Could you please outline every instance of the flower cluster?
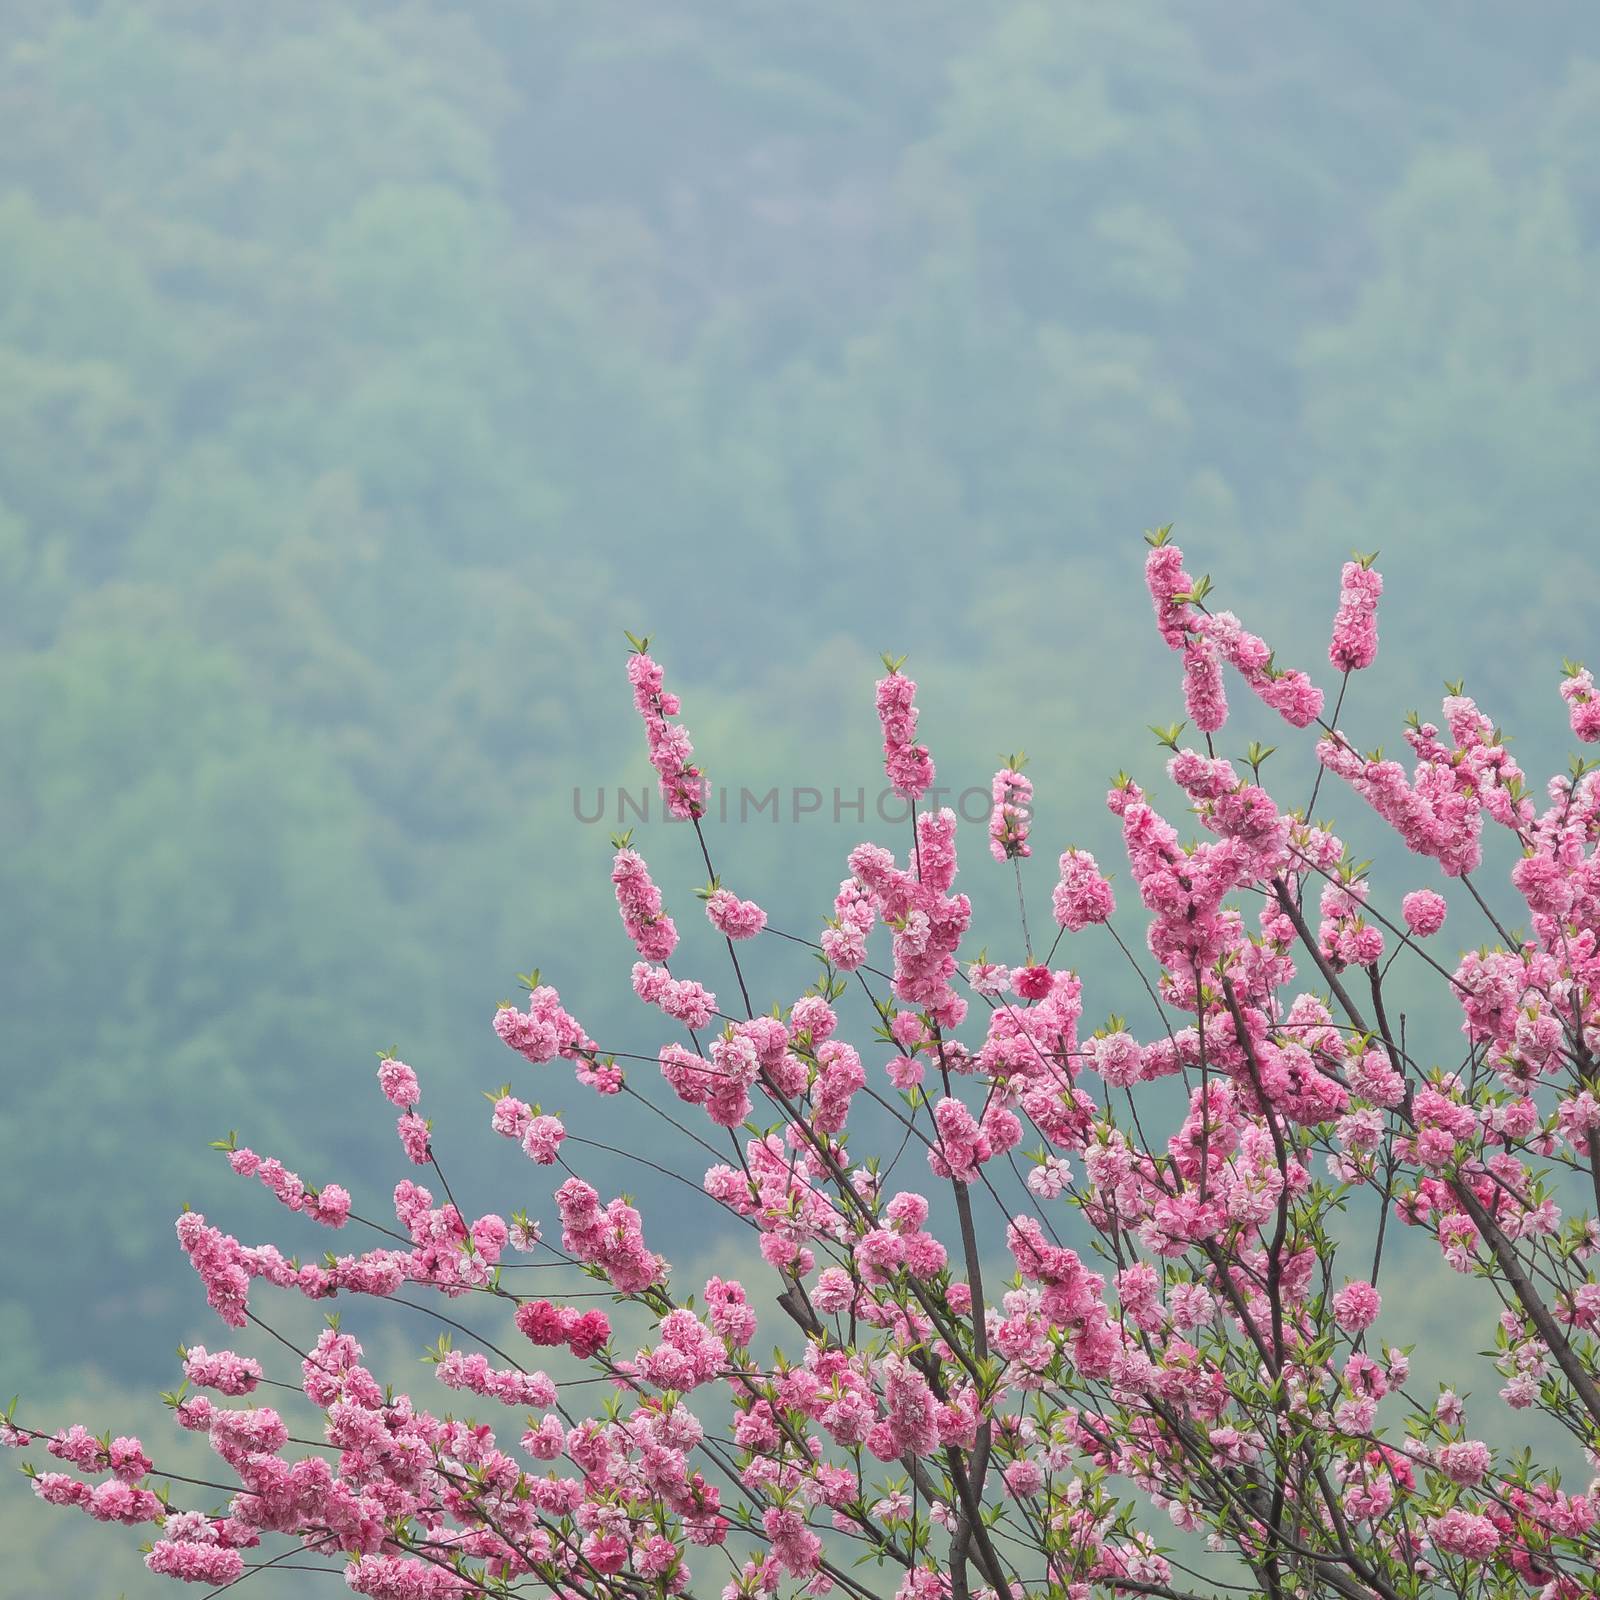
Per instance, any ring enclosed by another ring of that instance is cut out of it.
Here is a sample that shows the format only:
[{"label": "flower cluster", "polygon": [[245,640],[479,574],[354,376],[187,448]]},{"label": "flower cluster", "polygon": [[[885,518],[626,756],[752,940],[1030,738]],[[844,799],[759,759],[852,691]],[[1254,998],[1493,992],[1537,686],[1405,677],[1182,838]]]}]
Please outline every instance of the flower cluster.
[{"label": "flower cluster", "polygon": [[767,913],[753,901],[741,900],[729,890],[719,887],[709,894],[706,901],[707,916],[712,925],[728,939],[741,941],[753,938],[766,927]]},{"label": "flower cluster", "polygon": [[662,963],[671,956],[677,945],[678,937],[674,921],[664,911],[661,893],[652,880],[644,859],[635,851],[622,847],[615,856],[611,875],[624,927],[642,960]]},{"label": "flower cluster", "polygon": [[686,728],[672,720],[680,710],[680,698],[664,689],[662,669],[641,649],[629,657],[628,674],[636,708],[644,722],[650,763],[657,772],[660,791],[670,815],[684,820],[703,816],[707,780],[700,768],[692,763],[693,746]]},{"label": "flower cluster", "polygon": [[878,682],[876,693],[877,711],[882,728],[886,777],[897,791],[917,801],[933,783],[935,768],[927,747],[914,742],[919,713],[914,704],[917,683],[895,669]]},{"label": "flower cluster", "polygon": [[299,1177],[273,1158],[262,1158],[245,1146],[229,1152],[229,1158],[233,1171],[242,1176],[258,1178],[290,1211],[301,1212],[328,1227],[337,1229],[344,1225],[350,1215],[351,1197],[341,1185],[330,1183],[317,1190],[308,1188]]},{"label": "flower cluster", "polygon": [[956,951],[971,919],[970,899],[950,893],[956,873],[956,813],[946,808],[917,815],[914,854],[909,870],[897,866],[893,853],[877,845],[863,844],[850,853],[849,864],[858,887],[878,919],[893,929],[893,993],[899,1000],[919,1006],[940,1027],[958,1027],[966,1015],[966,1002],[950,983],[956,971]]},{"label": "flower cluster", "polygon": [[577,1079],[603,1095],[619,1092],[623,1077],[613,1061],[601,1060],[597,1045],[562,1005],[555,988],[532,982],[526,1012],[504,1004],[495,1013],[494,1028],[501,1040],[531,1063],[541,1065],[560,1057],[575,1062]]},{"label": "flower cluster", "polygon": [[1059,862],[1060,879],[1053,892],[1052,907],[1055,920],[1065,931],[1078,932],[1090,925],[1106,923],[1117,908],[1110,882],[1101,874],[1093,854],[1075,849],[1070,849],[1062,853]]},{"label": "flower cluster", "polygon": [[1233,667],[1262,702],[1280,714],[1294,728],[1304,728],[1319,718],[1323,705],[1323,693],[1303,671],[1278,669],[1271,651],[1260,637],[1247,631],[1231,611],[1212,612],[1204,606],[1205,580],[1199,586],[1184,569],[1181,549],[1166,540],[1165,531],[1157,535],[1146,564],[1146,581],[1155,609],[1158,628],[1167,644],[1184,655],[1184,694],[1189,717],[1201,733],[1215,733],[1227,722],[1228,706],[1220,668],[1224,662]]},{"label": "flower cluster", "polygon": [[1588,669],[1574,666],[1560,686],[1561,697],[1568,703],[1571,730],[1578,739],[1587,743],[1600,742],[1600,694],[1597,694],[1593,675]]},{"label": "flower cluster", "polygon": [[236,1397],[251,1393],[263,1377],[262,1365],[255,1358],[241,1355],[229,1350],[209,1352],[202,1345],[195,1345],[183,1352],[183,1367],[185,1379],[196,1387],[210,1388],[229,1396]]},{"label": "flower cluster", "polygon": [[992,808],[990,823],[990,850],[997,862],[1031,856],[1028,835],[1031,827],[1032,781],[1013,765],[996,771],[991,784]]},{"label": "flower cluster", "polygon": [[1361,670],[1371,666],[1376,657],[1378,645],[1377,607],[1383,588],[1383,580],[1369,560],[1359,558],[1346,563],[1342,573],[1340,593],[1329,649],[1329,661],[1334,668],[1342,672]]},{"label": "flower cluster", "polygon": [[540,1112],[525,1102],[506,1092],[495,1099],[490,1124],[496,1132],[520,1142],[526,1154],[538,1165],[547,1166],[555,1164],[559,1157],[560,1146],[566,1135],[566,1129],[560,1118]]}]

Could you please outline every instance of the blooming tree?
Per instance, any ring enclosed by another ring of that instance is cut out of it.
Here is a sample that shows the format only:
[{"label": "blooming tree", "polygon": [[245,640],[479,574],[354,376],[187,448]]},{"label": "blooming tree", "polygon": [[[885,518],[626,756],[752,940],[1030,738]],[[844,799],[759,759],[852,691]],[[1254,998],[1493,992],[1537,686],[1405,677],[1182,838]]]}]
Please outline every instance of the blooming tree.
[{"label": "blooming tree", "polygon": [[[906,804],[902,846],[858,845],[816,941],[780,931],[716,877],[704,774],[647,641],[635,641],[627,673],[668,812],[689,824],[706,870],[705,911],[729,962],[716,992],[673,964],[680,933],[642,855],[620,838],[611,872],[638,995],[669,1035],[647,1059],[604,1048],[533,973],[525,1003],[494,1015],[497,1036],[531,1067],[650,1104],[697,1163],[692,1184],[751,1244],[762,1295],[731,1278],[679,1285],[637,1209],[575,1171],[565,1123],[507,1087],[494,1096],[488,1124],[551,1173],[550,1216],[467,1215],[438,1162],[417,1073],[390,1056],[377,1071],[407,1160],[422,1171],[393,1190],[394,1226],[362,1216],[339,1184],[316,1187],[229,1137],[229,1164],[316,1225],[361,1229],[370,1248],[308,1266],[185,1212],[177,1236],[223,1324],[271,1335],[263,1356],[192,1346],[170,1404],[177,1426],[206,1436],[229,1483],[164,1474],[140,1442],[10,1410],[0,1437],[57,1459],[28,1469],[41,1500],[149,1530],[148,1568],[220,1590],[292,1557],[385,1600],[537,1593],[614,1600],[720,1591],[727,1600],[789,1592],[923,1600],[1112,1595],[1594,1595],[1600,1484],[1567,1488],[1555,1466],[1494,1451],[1455,1392],[1419,1393],[1405,1352],[1377,1339],[1386,1233],[1414,1229],[1477,1287],[1504,1406],[1538,1413],[1599,1471],[1600,1169],[1600,772],[1579,760],[1535,797],[1494,724],[1456,687],[1436,723],[1409,719],[1410,764],[1357,750],[1336,725],[1351,676],[1374,663],[1381,578],[1369,559],[1345,565],[1329,649],[1338,705],[1210,598],[1164,530],[1153,535],[1145,573],[1160,638],[1180,656],[1188,722],[1162,734],[1193,840],[1127,775],[1108,793],[1147,926],[1142,955],[1115,933],[1113,885],[1085,850],[1060,854],[1049,952],[1036,955],[1025,915],[1033,788],[1016,755],[994,777],[990,853],[1017,878],[1020,960],[962,959],[972,907],[956,887],[956,817],[926,804],[935,764],[917,735],[916,686],[894,661],[876,688],[887,778]],[[1483,921],[1489,942],[1451,962],[1435,949],[1448,906],[1436,888],[1402,882],[1381,897],[1338,835],[1263,787],[1259,744],[1240,767],[1216,753],[1231,674],[1315,746],[1317,760]],[[261,1308],[263,1285],[309,1297],[431,1295],[444,1331],[429,1355],[441,1394],[409,1394],[381,1382],[335,1317],[310,1348],[294,1349]],[[1143,1027],[1085,1024],[1083,984],[1059,954],[1066,937],[1115,941]],[[821,975],[799,996],[753,996],[740,945],[764,937],[814,945]],[[1401,952],[1460,1016],[1460,1038],[1418,1050],[1389,984]],[[1505,926],[1477,884],[1488,828],[1505,835],[1518,930]],[[1600,701],[1589,673],[1570,663],[1561,690],[1578,740],[1600,741]],[[758,1299],[785,1320],[771,1357],[757,1353]],[[848,997],[873,1026],[852,1044],[840,1028]],[[1339,1220],[1365,1205],[1374,1225],[1362,1234]]]}]

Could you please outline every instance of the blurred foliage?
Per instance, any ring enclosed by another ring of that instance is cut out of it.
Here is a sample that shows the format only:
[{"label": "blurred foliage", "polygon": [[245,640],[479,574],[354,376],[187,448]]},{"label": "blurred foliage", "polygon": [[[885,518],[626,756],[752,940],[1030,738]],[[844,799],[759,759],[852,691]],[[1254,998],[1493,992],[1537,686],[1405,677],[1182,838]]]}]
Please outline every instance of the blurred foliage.
[{"label": "blurred foliage", "polygon": [[[1399,711],[1460,671],[1536,760],[1560,747],[1553,667],[1593,635],[1600,339],[1592,309],[1600,235],[1600,20],[1578,0],[1521,12],[1372,0],[1334,8],[970,0],[664,0],[644,8],[614,0],[281,0],[256,8],[171,0],[42,0],[8,8],[0,59],[0,891],[5,920],[0,1202],[33,1240],[0,1287],[6,1373],[58,1390],[91,1364],[121,1383],[168,1381],[174,1327],[210,1332],[167,1229],[180,1200],[282,1230],[203,1150],[226,1126],[381,1213],[393,1153],[369,1080],[374,1050],[399,1044],[443,1111],[509,1071],[484,1023],[516,971],[541,963],[604,1043],[655,1042],[631,1003],[606,880],[606,828],[574,821],[572,790],[640,784],[645,770],[621,675],[622,627],[652,630],[712,774],[733,784],[875,785],[870,686],[879,650],[911,651],[943,775],[982,785],[1001,751],[1027,744],[1040,790],[1039,907],[1055,850],[1070,839],[1116,856],[1099,797],[1109,771],[1156,758],[1130,731],[1175,714],[1176,674],[1142,619],[1139,529],[1167,519],[1247,620],[1315,670],[1348,549],[1383,550],[1385,703],[1351,710],[1363,743],[1396,742]],[[860,824],[746,824],[718,852],[729,884],[810,933]],[[686,923],[696,865],[669,828],[644,836]],[[1010,915],[973,828],[966,855],[980,907]]]}]

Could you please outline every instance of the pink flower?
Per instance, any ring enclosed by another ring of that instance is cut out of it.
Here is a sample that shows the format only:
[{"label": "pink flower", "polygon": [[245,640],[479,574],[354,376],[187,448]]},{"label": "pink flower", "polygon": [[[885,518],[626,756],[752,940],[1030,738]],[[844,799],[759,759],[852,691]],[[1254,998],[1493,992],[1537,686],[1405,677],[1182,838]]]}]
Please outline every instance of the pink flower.
[{"label": "pink flower", "polygon": [[1115,911],[1115,899],[1109,881],[1100,874],[1094,855],[1071,848],[1060,856],[1060,880],[1053,893],[1053,911],[1056,922],[1068,931],[1076,932],[1091,924],[1105,923]]},{"label": "pink flower", "polygon": [[633,989],[640,999],[655,1006],[691,1030],[704,1029],[716,1011],[716,996],[691,979],[675,979],[665,969],[637,962],[632,969]]},{"label": "pink flower", "polygon": [[1428,1520],[1428,1531],[1436,1547],[1443,1552],[1477,1561],[1486,1561],[1499,1547],[1499,1533],[1490,1518],[1457,1507]]},{"label": "pink flower", "polygon": [[585,1360],[594,1355],[610,1338],[610,1324],[603,1311],[596,1310],[581,1312],[575,1307],[557,1307],[547,1300],[523,1303],[517,1309],[514,1319],[520,1331],[534,1343],[543,1346],[566,1345],[575,1357]]},{"label": "pink flower", "polygon": [[541,985],[530,992],[526,1014],[508,1006],[499,1007],[494,1019],[495,1031],[505,1044],[535,1064],[544,1064],[559,1055],[580,1064],[580,1079],[583,1065],[592,1065],[597,1046],[561,1004],[558,992],[548,985]]},{"label": "pink flower", "polygon": [[403,1149],[408,1159],[415,1165],[427,1165],[429,1161],[429,1130],[427,1122],[414,1111],[407,1111],[397,1120],[397,1132]]},{"label": "pink flower", "polygon": [[[1323,703],[1323,693],[1299,670],[1279,670],[1272,665],[1272,654],[1262,639],[1244,629],[1232,612],[1189,611],[1188,626],[1204,645],[1235,668],[1258,697],[1296,728],[1306,727],[1320,716]],[[1226,712],[1226,706],[1211,703],[1220,695],[1220,679],[1212,686],[1215,670],[1214,660],[1206,655],[1199,665],[1193,665],[1193,645],[1186,645],[1186,693],[1191,672],[1199,671],[1204,684],[1198,681],[1190,705],[1191,715],[1202,732],[1215,732]]]},{"label": "pink flower", "polygon": [[1456,1484],[1472,1487],[1482,1483],[1488,1475],[1491,1463],[1490,1450],[1482,1441],[1461,1441],[1439,1445],[1434,1452],[1434,1463],[1443,1474]]},{"label": "pink flower", "polygon": [[555,1197],[563,1224],[562,1245],[568,1253],[601,1270],[620,1293],[638,1293],[657,1282],[666,1264],[645,1248],[638,1211],[619,1198],[602,1207],[595,1189],[574,1176],[558,1187]]},{"label": "pink flower", "polygon": [[887,1064],[887,1073],[893,1086],[903,1092],[914,1088],[923,1081],[925,1074],[925,1066],[922,1061],[913,1057],[896,1057]]},{"label": "pink flower", "polygon": [[853,877],[843,881],[835,898],[833,916],[820,938],[823,953],[832,964],[844,971],[854,971],[866,959],[867,937],[876,921],[876,909],[871,896]]},{"label": "pink flower", "polygon": [[208,1226],[201,1213],[187,1212],[178,1218],[177,1230],[180,1243],[206,1288],[208,1303],[230,1326],[241,1327],[245,1325],[250,1276],[244,1265],[244,1254],[236,1239]]},{"label": "pink flower", "polygon": [[513,1407],[541,1409],[556,1405],[558,1396],[557,1385],[543,1372],[528,1373],[518,1370],[498,1370],[491,1367],[485,1355],[451,1350],[436,1362],[435,1375],[442,1384],[451,1389],[476,1393]]},{"label": "pink flower", "polygon": [[975,1182],[978,1167],[991,1158],[994,1152],[987,1132],[962,1102],[952,1097],[945,1097],[933,1109],[938,1138],[928,1154],[929,1165],[937,1176],[951,1178],[958,1182]]},{"label": "pink flower", "polygon": [[1381,1297],[1372,1285],[1364,1281],[1356,1281],[1348,1284],[1334,1294],[1333,1301],[1334,1317],[1339,1326],[1347,1331],[1358,1332],[1370,1327],[1377,1317],[1381,1308]]},{"label": "pink flower", "polygon": [[731,1347],[747,1346],[756,1332],[757,1318],[755,1310],[748,1302],[744,1288],[739,1282],[712,1277],[705,1285],[704,1296],[708,1307],[707,1318],[713,1328]]},{"label": "pink flower", "polygon": [[918,715],[914,702],[916,683],[896,669],[876,685],[876,704],[883,735],[886,776],[896,791],[917,801],[932,784],[936,770],[926,747],[914,742]]},{"label": "pink flower", "polygon": [[647,961],[659,962],[667,960],[676,948],[678,937],[673,920],[664,912],[661,893],[652,880],[644,859],[635,851],[622,847],[614,858],[611,876],[620,913],[628,936],[634,943],[640,957]]},{"label": "pink flower", "polygon": [[605,1313],[596,1308],[585,1312],[578,1317],[569,1331],[568,1344],[571,1354],[579,1360],[587,1360],[598,1352],[610,1338],[610,1325]]},{"label": "pink flower", "polygon": [[1564,680],[1560,688],[1561,697],[1568,703],[1571,730],[1583,742],[1600,742],[1600,696],[1596,693],[1594,677],[1589,670],[1579,667]]},{"label": "pink flower", "polygon": [[1376,655],[1378,644],[1376,617],[1378,600],[1383,590],[1382,576],[1366,562],[1352,561],[1345,563],[1342,574],[1340,597],[1329,648],[1329,660],[1335,669],[1345,672],[1363,669],[1371,665]]},{"label": "pink flower", "polygon": [[420,1098],[420,1089],[415,1072],[401,1060],[386,1056],[380,1063],[378,1077],[383,1093],[394,1104],[404,1109],[414,1106]]},{"label": "pink flower", "polygon": [[1145,579],[1155,611],[1158,630],[1170,649],[1183,649],[1191,608],[1188,602],[1176,597],[1193,592],[1194,580],[1184,568],[1182,551],[1177,545],[1163,542],[1153,546],[1145,562]]},{"label": "pink flower", "polygon": [[513,1096],[503,1095],[494,1102],[490,1125],[495,1132],[505,1137],[520,1139],[525,1132],[532,1115],[532,1108],[525,1102]]},{"label": "pink flower", "polygon": [[91,1474],[98,1474],[109,1470],[111,1465],[110,1450],[80,1424],[74,1424],[68,1429],[57,1433],[46,1443],[49,1455],[77,1467],[79,1471]]},{"label": "pink flower", "polygon": [[229,1152],[230,1165],[238,1175],[257,1178],[290,1210],[303,1213],[331,1228],[343,1227],[351,1209],[351,1197],[339,1184],[327,1184],[319,1191],[309,1189],[296,1174],[288,1170],[276,1159],[262,1159],[246,1146]]},{"label": "pink flower", "polygon": [[787,1572],[794,1576],[804,1576],[815,1570],[821,1558],[822,1544],[820,1537],[811,1531],[795,1510],[772,1506],[763,1513],[763,1528],[774,1556]]},{"label": "pink flower", "polygon": [[1446,920],[1447,906],[1444,898],[1435,891],[1425,889],[1410,892],[1402,898],[1402,916],[1409,930],[1418,937],[1428,937],[1440,930]]},{"label": "pink flower", "polygon": [[1015,969],[1012,974],[1013,987],[1017,995],[1025,1001],[1041,1000],[1049,994],[1052,986],[1052,973],[1046,965],[1036,965]]},{"label": "pink flower", "polygon": [[620,1572],[626,1563],[628,1555],[628,1545],[619,1534],[612,1532],[592,1532],[585,1537],[581,1546],[584,1559],[599,1573],[607,1576]]},{"label": "pink flower", "polygon": [[841,1267],[834,1266],[823,1269],[812,1295],[813,1304],[825,1314],[832,1315],[845,1310],[853,1302],[855,1291],[849,1271]]},{"label": "pink flower", "polygon": [[148,1569],[153,1573],[177,1578],[186,1582],[198,1582],[224,1587],[243,1576],[245,1565],[243,1558],[236,1550],[213,1544],[163,1539],[154,1544],[144,1559]]},{"label": "pink flower", "polygon": [[316,1221],[331,1228],[341,1228],[349,1217],[352,1205],[351,1196],[343,1187],[335,1183],[328,1183],[314,1193],[308,1192],[306,1203],[303,1209]]},{"label": "pink flower", "polygon": [[352,1592],[378,1600],[465,1600],[471,1591],[452,1570],[441,1566],[435,1561],[378,1554],[363,1554],[344,1569],[345,1584]]},{"label": "pink flower", "polygon": [[533,1161],[540,1165],[553,1165],[558,1158],[559,1148],[566,1135],[564,1126],[559,1118],[547,1113],[531,1117],[523,1136],[523,1148]]},{"label": "pink flower", "polygon": [[545,1346],[564,1344],[570,1322],[563,1317],[562,1311],[546,1299],[522,1304],[517,1309],[514,1319],[519,1330],[535,1344]]},{"label": "pink flower", "polygon": [[1093,1051],[1096,1068],[1108,1086],[1123,1088],[1128,1087],[1139,1081],[1142,1069],[1142,1053],[1137,1041],[1124,1031],[1119,1031],[1093,1041]]},{"label": "pink flower", "polygon": [[182,1359],[186,1380],[197,1386],[214,1389],[225,1395],[238,1396],[251,1393],[263,1376],[260,1363],[253,1358],[238,1355],[231,1351],[208,1352],[203,1346],[196,1345],[189,1348]]},{"label": "pink flower", "polygon": [[1226,723],[1228,706],[1218,652],[1208,640],[1196,635],[1185,640],[1183,647],[1183,689],[1186,712],[1198,731],[1209,734],[1219,731]]},{"label": "pink flower", "polygon": [[[798,1042],[802,1036],[815,1048],[833,1036],[838,1024],[838,1016],[820,995],[801,996],[790,1009],[788,1038]],[[909,1015],[917,1028],[920,1042],[922,1022],[913,1014],[897,1013],[890,1025],[898,1041],[909,1024],[901,1020]]]},{"label": "pink flower", "polygon": [[1031,781],[1015,768],[1007,767],[996,772],[992,781],[992,809],[990,821],[990,850],[997,862],[1032,855],[1027,835],[1030,829],[1033,788]]},{"label": "pink flower", "polygon": [[754,902],[741,900],[726,889],[718,888],[708,898],[706,904],[707,915],[713,926],[731,940],[744,940],[757,936],[767,924],[766,912]]},{"label": "pink flower", "polygon": [[679,709],[679,697],[664,690],[662,670],[648,655],[640,651],[629,657],[627,672],[633,691],[635,705],[645,725],[649,760],[657,772],[660,790],[670,815],[683,819],[703,817],[707,785],[703,771],[689,760],[694,750],[686,728],[672,721]]}]

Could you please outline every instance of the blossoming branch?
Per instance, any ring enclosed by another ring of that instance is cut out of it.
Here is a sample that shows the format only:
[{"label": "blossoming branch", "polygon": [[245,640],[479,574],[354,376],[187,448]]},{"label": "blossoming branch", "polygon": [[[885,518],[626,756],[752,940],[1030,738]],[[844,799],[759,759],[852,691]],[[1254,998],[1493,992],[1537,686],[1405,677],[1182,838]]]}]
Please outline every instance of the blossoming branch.
[{"label": "blossoming branch", "polygon": [[[381,1600],[556,1594],[585,1600],[794,1594],[946,1600],[1259,1594],[1376,1600],[1596,1594],[1600,1494],[1528,1455],[1507,1458],[1479,1437],[1486,1412],[1536,1412],[1599,1468],[1600,775],[1582,759],[1535,792],[1491,719],[1456,685],[1435,721],[1408,719],[1409,762],[1359,750],[1338,724],[1352,677],[1375,664],[1382,580],[1370,558],[1344,566],[1326,654],[1336,700],[1212,600],[1164,529],[1151,536],[1145,574],[1160,639],[1179,657],[1187,722],[1162,734],[1180,813],[1124,774],[1108,790],[1144,932],[1142,952],[1117,932],[1118,894],[1092,853],[1058,840],[1049,949],[1036,950],[1027,915],[1034,793],[1019,753],[993,775],[988,852],[1017,889],[1009,962],[970,953],[971,901],[957,889],[956,815],[926,801],[936,776],[910,678],[892,658],[874,692],[887,782],[911,807],[898,843],[860,843],[815,930],[786,932],[717,875],[704,771],[648,641],[635,639],[626,672],[665,805],[706,874],[702,966],[631,837],[618,837],[610,874],[638,996],[661,1032],[658,1053],[641,1061],[602,1047],[536,971],[492,1025],[519,1063],[485,1120],[550,1178],[544,1216],[465,1213],[440,1168],[420,1075],[392,1055],[377,1070],[411,1175],[392,1190],[393,1227],[230,1138],[226,1159],[306,1224],[362,1231],[367,1246],[308,1265],[186,1212],[177,1237],[222,1325],[272,1335],[260,1353],[191,1346],[170,1405],[177,1427],[206,1437],[225,1482],[166,1473],[140,1441],[10,1409],[0,1439],[60,1463],[28,1467],[40,1500],[147,1531],[150,1571],[221,1590],[291,1560]],[[680,1284],[652,1225],[538,1102],[565,1074],[590,1091],[650,1103],[682,1180],[751,1247],[742,1277]],[[1400,1227],[1425,1237],[1476,1294],[1498,1394],[1476,1403],[1419,1387],[1383,1299],[1384,1239]],[[1412,871],[1380,886],[1332,828],[1262,785],[1260,745],[1240,764],[1218,753],[1232,677],[1314,748],[1319,769],[1407,848]],[[431,1393],[384,1383],[337,1321],[289,1362],[265,1290],[311,1298],[428,1296],[440,1319]],[[756,994],[740,950],[762,938],[811,948],[821,975],[788,993]],[[1128,977],[1105,1024],[1090,1027],[1071,941],[1106,940]],[[1403,1025],[1416,982],[1436,983],[1460,1020],[1460,1036],[1420,1042]],[[1589,672],[1569,662],[1559,691],[1578,741],[1600,741],[1600,700]],[[1459,959],[1443,950],[1447,885],[1477,922]],[[1505,885],[1478,884],[1491,830],[1515,860]],[[1375,1223],[1352,1254],[1335,1213],[1358,1205]],[[755,1344],[764,1298],[784,1321],[770,1359]],[[595,1385],[549,1375],[558,1355]],[[513,1258],[545,1269],[527,1294]]]}]

